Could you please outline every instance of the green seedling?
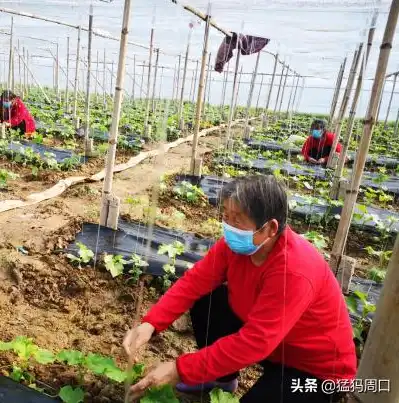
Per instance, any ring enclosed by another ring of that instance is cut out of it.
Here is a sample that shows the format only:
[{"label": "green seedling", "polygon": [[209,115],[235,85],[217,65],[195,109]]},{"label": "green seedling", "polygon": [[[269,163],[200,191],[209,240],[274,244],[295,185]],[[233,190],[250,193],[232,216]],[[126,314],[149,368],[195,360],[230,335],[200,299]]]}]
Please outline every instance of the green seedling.
[{"label": "green seedling", "polygon": [[78,253],[78,257],[72,254],[68,254],[66,255],[69,260],[73,263],[77,263],[79,266],[79,268],[81,268],[83,263],[84,264],[88,264],[94,257],[94,252],[88,248],[88,247],[81,243],[78,242],[76,243],[79,249]]}]

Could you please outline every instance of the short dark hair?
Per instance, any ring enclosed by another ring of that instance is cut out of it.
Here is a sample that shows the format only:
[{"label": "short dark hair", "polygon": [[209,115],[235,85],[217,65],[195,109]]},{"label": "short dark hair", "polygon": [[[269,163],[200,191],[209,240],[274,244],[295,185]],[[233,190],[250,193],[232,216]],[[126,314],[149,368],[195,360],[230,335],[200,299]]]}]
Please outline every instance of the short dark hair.
[{"label": "short dark hair", "polygon": [[1,98],[2,100],[7,99],[13,100],[13,99],[17,98],[17,95],[10,90],[4,90],[1,95]]},{"label": "short dark hair", "polygon": [[322,129],[325,130],[326,128],[326,121],[322,119],[314,119],[311,125],[311,127],[318,126]]},{"label": "short dark hair", "polygon": [[226,184],[222,189],[220,196],[221,203],[227,199],[233,199],[248,217],[253,220],[258,230],[268,221],[275,218],[279,224],[278,233],[282,232],[286,226],[288,205],[287,196],[284,185],[280,182],[272,175],[253,175],[240,178]]}]

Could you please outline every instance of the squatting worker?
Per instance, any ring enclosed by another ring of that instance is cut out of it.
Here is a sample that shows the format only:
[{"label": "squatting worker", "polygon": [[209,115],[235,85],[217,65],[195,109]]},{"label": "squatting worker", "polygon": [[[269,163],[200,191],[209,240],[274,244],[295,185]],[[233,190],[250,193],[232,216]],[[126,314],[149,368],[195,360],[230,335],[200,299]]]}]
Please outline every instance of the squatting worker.
[{"label": "squatting worker", "polygon": [[[335,136],[335,134],[326,130],[326,125],[325,120],[317,119],[313,121],[310,129],[311,135],[307,139],[303,146],[302,150],[302,154],[307,162],[314,164],[326,165],[331,151]],[[337,143],[336,152],[339,153],[341,152],[341,144]]]},{"label": "squatting worker", "polygon": [[[354,379],[356,371],[356,356],[348,310],[338,282],[321,254],[306,240],[287,225],[287,196],[283,187],[273,176],[251,176],[227,184],[222,192],[224,236],[209,250],[208,254],[171,287],[167,293],[152,307],[142,320],[142,324],[128,332],[124,341],[124,348],[128,354],[147,343],[153,335],[163,331],[185,312],[190,310],[193,328],[199,351],[181,355],[174,361],[162,363],[132,388],[132,397],[136,398],[148,388],[164,384],[177,385],[177,390],[188,393],[220,387],[226,391],[235,392],[238,385],[239,370],[257,363],[263,367],[263,374],[254,385],[241,399],[241,403],[278,403],[282,402],[305,403],[337,402],[340,394],[325,395],[320,387],[323,380],[340,382]],[[304,386],[317,381],[317,392]]]},{"label": "squatting worker", "polygon": [[35,131],[35,122],[29,111],[21,99],[15,94],[9,90],[5,90],[1,95],[0,104],[1,111],[0,112],[0,117],[1,123],[3,123],[8,127],[14,130],[19,130],[20,135],[24,135],[30,139]]}]

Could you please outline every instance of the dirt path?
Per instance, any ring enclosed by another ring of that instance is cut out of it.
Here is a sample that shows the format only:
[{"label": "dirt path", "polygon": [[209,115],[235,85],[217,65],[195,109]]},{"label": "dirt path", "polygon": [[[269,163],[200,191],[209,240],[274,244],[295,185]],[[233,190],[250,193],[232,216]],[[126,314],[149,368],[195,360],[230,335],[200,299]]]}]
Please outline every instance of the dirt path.
[{"label": "dirt path", "polygon": [[[9,211],[1,214],[0,234],[0,340],[8,340],[19,335],[31,336],[41,347],[57,351],[64,348],[111,355],[121,363],[126,362],[121,346],[124,334],[130,326],[134,310],[135,289],[126,285],[124,279],[111,279],[109,273],[93,268],[74,269],[62,258],[52,253],[54,249],[63,247],[68,240],[72,240],[84,221],[98,222],[102,182],[73,187],[60,197],[26,208]],[[113,192],[123,200],[130,195],[144,199],[148,198],[147,191],[160,176],[154,165],[155,161],[148,160],[125,172],[115,175]],[[170,359],[195,347],[185,321],[177,325],[182,332],[168,331],[156,339],[145,353],[147,362]],[[122,387],[109,385],[106,381],[88,378],[85,385],[89,392],[85,402],[119,402],[123,396]],[[73,371],[58,365],[34,368],[38,379],[55,388],[76,381]],[[183,144],[164,155],[163,173],[187,172],[191,155],[191,144]],[[200,139],[199,154],[210,151],[219,145],[220,139],[216,137],[205,137]],[[146,290],[144,310],[159,297]],[[3,355],[0,359],[0,367],[10,364],[11,358]],[[125,203],[122,207],[122,214],[128,210]]]}]

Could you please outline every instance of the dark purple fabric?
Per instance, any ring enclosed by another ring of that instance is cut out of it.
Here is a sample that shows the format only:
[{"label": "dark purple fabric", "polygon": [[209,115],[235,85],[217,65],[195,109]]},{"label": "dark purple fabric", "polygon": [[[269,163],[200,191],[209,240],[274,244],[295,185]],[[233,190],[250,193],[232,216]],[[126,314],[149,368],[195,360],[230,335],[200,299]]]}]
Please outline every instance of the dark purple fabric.
[{"label": "dark purple fabric", "polygon": [[265,46],[269,43],[270,39],[265,38],[239,34],[238,37],[236,33],[232,33],[231,37],[226,36],[223,41],[218,51],[216,59],[215,67],[215,71],[219,72],[219,73],[223,72],[224,65],[233,57],[233,52],[237,47],[237,39],[239,38],[238,48],[242,55],[248,55],[260,52]]}]

